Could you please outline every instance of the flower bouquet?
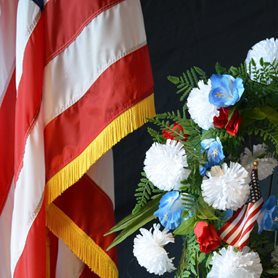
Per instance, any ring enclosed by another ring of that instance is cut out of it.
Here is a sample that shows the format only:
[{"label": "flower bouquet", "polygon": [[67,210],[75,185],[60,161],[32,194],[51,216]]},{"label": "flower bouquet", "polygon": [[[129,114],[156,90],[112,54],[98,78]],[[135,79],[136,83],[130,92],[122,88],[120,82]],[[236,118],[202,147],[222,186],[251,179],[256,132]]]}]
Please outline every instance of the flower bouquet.
[{"label": "flower bouquet", "polygon": [[[278,274],[278,249],[275,249],[276,241],[275,232],[278,228],[278,212],[277,199],[274,195],[263,201],[259,182],[271,175],[277,165],[278,149],[278,40],[268,39],[258,43],[249,51],[245,62],[237,67],[224,68],[218,62],[215,67],[215,73],[208,78],[202,69],[194,67],[179,76],[168,76],[169,81],[176,86],[182,105],[181,111],[160,114],[150,120],[151,126],[147,129],[154,142],[146,154],[142,176],[135,193],[137,203],[131,214],[117,224],[109,233],[120,232],[110,247],[115,246],[139,229],[139,234],[134,237],[133,252],[139,264],[151,273],[159,275],[176,270],[176,277],[208,277],[212,278],[241,277],[272,277]],[[165,248],[167,244],[174,243],[176,235],[183,238],[182,254],[179,265],[175,267]],[[141,227],[154,219],[157,223],[149,230]]]}]

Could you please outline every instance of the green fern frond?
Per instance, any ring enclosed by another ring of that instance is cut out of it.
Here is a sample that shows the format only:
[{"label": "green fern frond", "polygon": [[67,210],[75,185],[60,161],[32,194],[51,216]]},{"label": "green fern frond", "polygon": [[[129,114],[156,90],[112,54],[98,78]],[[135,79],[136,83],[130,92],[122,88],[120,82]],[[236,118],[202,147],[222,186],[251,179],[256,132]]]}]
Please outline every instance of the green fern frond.
[{"label": "green fern frond", "polygon": [[154,186],[147,178],[145,172],[142,172],[141,175],[142,176],[138,185],[135,191],[136,204],[132,212],[132,214],[135,214],[146,205],[148,201],[152,199],[152,195],[155,194],[161,193],[161,191],[155,187]]},{"label": "green fern frond", "polygon": [[198,84],[199,80],[204,80],[206,83],[207,81],[206,73],[200,68],[195,66],[190,69],[183,72],[181,76],[168,76],[168,80],[172,83],[177,87],[177,94],[180,94],[180,101],[184,101],[185,99],[193,88],[198,87]]},{"label": "green fern frond", "polygon": [[265,124],[270,128],[254,127],[250,127],[248,131],[248,134],[251,135],[259,136],[264,142],[268,142],[273,145],[274,151],[276,156],[278,156],[278,130],[277,126],[268,124],[269,125]]},{"label": "green fern frond", "polygon": [[252,59],[250,63],[249,62],[248,72],[254,81],[258,82],[261,84],[265,84],[267,85],[272,82],[272,81],[277,82],[278,72],[278,61],[276,60],[271,63],[267,62],[266,62],[262,59],[261,58],[259,63],[260,63],[259,67],[258,67],[253,59]]},{"label": "green fern frond", "polygon": [[165,143],[166,140],[163,137],[159,132],[149,127],[148,126],[147,130],[151,137],[153,138],[154,142],[163,143]]}]

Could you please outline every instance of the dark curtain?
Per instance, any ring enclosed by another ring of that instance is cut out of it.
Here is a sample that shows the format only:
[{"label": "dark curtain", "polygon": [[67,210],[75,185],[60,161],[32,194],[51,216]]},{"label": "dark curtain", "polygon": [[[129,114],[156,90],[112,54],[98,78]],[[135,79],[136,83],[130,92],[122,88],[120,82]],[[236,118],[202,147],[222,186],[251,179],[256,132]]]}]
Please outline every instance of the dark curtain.
[{"label": "dark curtain", "polygon": [[[236,65],[243,61],[250,47],[257,42],[263,39],[273,37],[278,38],[278,0],[272,0],[153,0],[141,0],[155,83],[155,90],[156,108],[158,113],[178,109],[179,101],[175,93],[175,89],[165,78],[170,74],[175,75],[195,65],[201,67],[209,74],[213,73],[214,66],[217,61],[225,66]],[[134,192],[142,170],[145,153],[150,146],[152,142],[146,131],[146,126],[138,130],[124,139],[114,148],[116,209],[116,216],[118,221],[130,213],[134,205]],[[136,278],[154,277],[141,268],[132,254],[133,236],[132,236],[118,247],[119,255],[119,269],[121,278],[129,277]],[[170,257],[179,255],[178,243],[168,247]],[[173,273],[162,277],[174,277]],[[175,260],[175,266],[179,262]]]}]

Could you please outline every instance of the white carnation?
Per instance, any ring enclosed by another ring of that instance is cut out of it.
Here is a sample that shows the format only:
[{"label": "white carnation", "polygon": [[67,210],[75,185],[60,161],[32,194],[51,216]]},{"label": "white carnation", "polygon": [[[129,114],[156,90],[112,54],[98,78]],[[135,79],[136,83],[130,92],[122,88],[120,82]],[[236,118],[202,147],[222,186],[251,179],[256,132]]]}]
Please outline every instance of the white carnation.
[{"label": "white carnation", "polygon": [[278,39],[270,38],[271,39],[266,39],[261,41],[257,43],[249,50],[247,56],[246,61],[248,64],[251,60],[253,58],[256,63],[257,66],[261,66],[259,62],[262,57],[265,62],[269,62],[272,63],[275,59],[278,60]]},{"label": "white carnation", "polygon": [[236,210],[244,205],[248,198],[250,192],[249,185],[249,175],[245,168],[238,163],[230,162],[230,168],[225,162],[222,166],[213,166],[207,174],[208,177],[204,177],[201,185],[202,189],[202,194],[204,199],[208,204],[217,209],[224,210],[231,209]]},{"label": "white carnation", "polygon": [[207,130],[212,127],[213,127],[213,120],[214,116],[218,116],[219,114],[219,110],[218,112],[217,107],[209,102],[209,95],[211,88],[211,83],[209,79],[208,84],[205,84],[203,80],[198,81],[198,88],[193,88],[189,95],[187,99],[187,103],[188,109],[190,116],[194,122],[198,124],[202,129]]},{"label": "white carnation", "polygon": [[139,264],[147,269],[148,272],[153,273],[158,275],[162,275],[166,272],[172,272],[175,268],[172,262],[174,258],[169,258],[168,254],[164,248],[165,245],[169,243],[174,243],[174,238],[172,234],[167,232],[166,230],[160,231],[160,224],[154,224],[150,230],[143,228],[140,229],[141,234],[138,234],[134,240],[133,253],[137,259]]},{"label": "white carnation", "polygon": [[245,148],[243,153],[241,155],[241,163],[250,174],[251,172],[253,167],[253,163],[256,159],[258,162],[258,176],[259,180],[262,180],[266,178],[272,174],[274,170],[278,165],[278,161],[270,155],[269,154],[268,155],[266,150],[267,146],[264,144],[259,144],[257,145],[253,145],[253,152],[251,152],[249,148]]},{"label": "white carnation", "polygon": [[254,251],[249,252],[250,248],[246,247],[241,251],[235,251],[233,247],[229,246],[226,248],[222,248],[219,252],[214,252],[211,263],[212,265],[211,271],[208,273],[207,278],[258,278],[261,276],[263,269],[261,264],[259,255]]},{"label": "white carnation", "polygon": [[148,179],[157,187],[162,190],[169,191],[175,189],[179,189],[181,181],[187,178],[190,172],[190,170],[184,168],[188,166],[187,161],[187,157],[184,149],[182,144],[174,140],[167,140],[165,144],[154,143],[151,147],[146,153],[146,157],[144,163],[144,170]]},{"label": "white carnation", "polygon": [[[261,69],[260,60],[262,57],[265,62],[269,62],[272,63],[275,59],[278,60],[278,39],[270,38],[271,39],[266,39],[259,42],[254,45],[248,52],[246,60],[246,63],[248,66],[252,58],[255,61],[257,69]],[[251,79],[253,79],[253,76],[251,76]]]}]

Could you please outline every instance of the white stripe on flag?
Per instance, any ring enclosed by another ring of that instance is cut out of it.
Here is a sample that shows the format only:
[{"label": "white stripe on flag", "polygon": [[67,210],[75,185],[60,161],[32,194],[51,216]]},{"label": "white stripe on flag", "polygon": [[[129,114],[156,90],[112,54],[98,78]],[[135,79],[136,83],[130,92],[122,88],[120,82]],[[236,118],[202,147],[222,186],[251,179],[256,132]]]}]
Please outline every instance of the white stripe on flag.
[{"label": "white stripe on flag", "polygon": [[62,240],[58,240],[58,252],[56,268],[56,277],[59,278],[79,278],[82,273],[83,270],[85,265],[84,264],[78,257],[74,255],[70,249],[66,246]]},{"label": "white stripe on flag", "polygon": [[44,80],[44,93],[45,121],[46,124],[80,99],[87,91],[101,74],[112,64],[121,58],[146,44],[146,39],[140,3],[139,0],[126,0],[101,13],[88,24],[74,41],[61,53],[57,56],[46,66]]},{"label": "white stripe on flag", "polygon": [[17,27],[16,50],[16,86],[17,90],[22,75],[23,65],[23,61],[25,49],[31,34],[33,31],[37,23],[40,16],[40,10],[38,6],[32,1],[28,0],[19,0],[18,6],[18,10],[21,13],[17,17]]},{"label": "white stripe on flag", "polygon": [[1,104],[13,73],[15,65],[15,40],[16,24],[16,20],[17,0],[10,0],[8,1],[3,1],[1,5],[0,26],[0,107],[1,109]]},{"label": "white stripe on flag", "polygon": [[13,273],[18,260],[23,251],[28,234],[33,222],[35,219],[39,210],[43,197],[45,182],[45,171],[44,148],[43,126],[42,111],[41,111],[35,124],[30,134],[27,139],[25,149],[22,168],[15,186],[14,207],[12,219],[11,246],[11,268]]},{"label": "white stripe on flag", "polygon": [[89,169],[87,173],[88,175],[109,197],[114,206],[115,206],[114,189],[114,176],[113,157],[113,153],[112,149],[106,153]]},{"label": "white stripe on flag", "polygon": [[10,259],[10,255],[11,225],[13,208],[14,198],[14,188],[12,184],[5,204],[1,215],[0,216],[0,256],[1,260],[0,261],[1,265],[0,270],[0,277],[7,278],[11,277]]}]

